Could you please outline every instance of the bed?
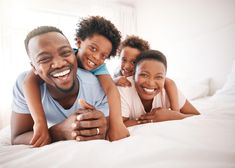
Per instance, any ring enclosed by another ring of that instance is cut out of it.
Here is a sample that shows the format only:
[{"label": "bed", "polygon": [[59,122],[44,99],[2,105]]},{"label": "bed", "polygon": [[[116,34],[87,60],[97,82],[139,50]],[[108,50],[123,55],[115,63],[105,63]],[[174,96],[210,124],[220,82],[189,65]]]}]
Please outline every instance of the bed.
[{"label": "bed", "polygon": [[188,118],[176,121],[169,121],[156,123],[152,123],[130,127],[129,129],[131,136],[125,139],[113,142],[102,140],[95,140],[86,142],[66,141],[61,141],[39,148],[32,148],[26,145],[10,145],[10,131],[9,126],[0,131],[0,167],[25,167],[53,167],[57,168],[61,167],[83,167],[92,168],[96,167],[109,168],[131,167],[157,168],[179,167],[192,168],[196,167],[211,168],[235,168],[235,63],[233,70],[224,86],[212,96],[208,96],[198,99],[193,100],[192,104],[197,107],[201,115]]}]

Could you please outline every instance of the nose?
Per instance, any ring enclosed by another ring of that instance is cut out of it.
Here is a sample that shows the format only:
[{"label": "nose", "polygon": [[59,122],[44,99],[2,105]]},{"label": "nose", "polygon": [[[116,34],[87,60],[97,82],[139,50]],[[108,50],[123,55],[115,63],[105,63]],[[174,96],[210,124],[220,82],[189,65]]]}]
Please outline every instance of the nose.
[{"label": "nose", "polygon": [[124,67],[126,70],[130,70],[132,65],[130,63],[126,63],[125,62]]},{"label": "nose", "polygon": [[147,80],[147,83],[150,88],[152,87],[156,87],[157,84],[154,79],[151,78]]},{"label": "nose", "polygon": [[99,53],[95,53],[94,52],[93,57],[95,60],[95,61],[99,61],[100,59],[100,54]]},{"label": "nose", "polygon": [[63,57],[57,56],[59,57],[57,57],[53,59],[53,63],[51,64],[51,68],[60,68],[66,65],[66,62]]}]

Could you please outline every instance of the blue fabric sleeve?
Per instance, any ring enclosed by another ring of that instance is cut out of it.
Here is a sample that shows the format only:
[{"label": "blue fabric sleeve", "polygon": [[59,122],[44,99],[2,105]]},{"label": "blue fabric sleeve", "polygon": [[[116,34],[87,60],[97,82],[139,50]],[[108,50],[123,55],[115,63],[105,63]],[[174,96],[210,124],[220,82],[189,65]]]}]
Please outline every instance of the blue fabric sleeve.
[{"label": "blue fabric sleeve", "polygon": [[98,75],[109,75],[109,72],[107,68],[105,63],[101,65],[95,69],[90,71],[93,75],[97,76]]},{"label": "blue fabric sleeve", "polygon": [[15,84],[13,88],[13,96],[12,107],[12,111],[18,113],[30,114],[23,92],[22,85],[25,77],[27,73],[25,72],[21,74],[17,79]]}]

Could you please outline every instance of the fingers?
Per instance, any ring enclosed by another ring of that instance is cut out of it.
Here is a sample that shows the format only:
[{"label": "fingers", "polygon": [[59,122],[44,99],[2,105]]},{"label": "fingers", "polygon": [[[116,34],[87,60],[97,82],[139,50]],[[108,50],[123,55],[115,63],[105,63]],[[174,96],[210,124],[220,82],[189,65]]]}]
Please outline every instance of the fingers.
[{"label": "fingers", "polygon": [[34,147],[39,147],[49,144],[51,142],[51,138],[50,138],[49,134],[37,133],[34,132],[34,134],[32,140],[31,139],[30,144]]},{"label": "fingers", "polygon": [[85,120],[81,121],[77,121],[72,124],[72,128],[73,126],[74,130],[78,130],[86,128],[90,129],[88,128],[93,128],[102,127],[103,123],[102,121],[98,120],[90,120],[88,121]]},{"label": "fingers", "polygon": [[34,147],[41,147],[46,145],[50,143],[50,141],[51,143],[50,138],[39,137],[34,144],[30,144]]},{"label": "fingers", "polygon": [[93,129],[78,130],[72,132],[72,136],[75,140],[77,136],[86,136],[84,137],[90,136],[103,135],[105,132],[104,128],[91,128]]},{"label": "fingers", "polygon": [[98,139],[103,139],[105,138],[101,135],[94,135],[96,136],[91,136],[87,137],[83,136],[77,136],[76,139],[78,141],[86,141]]},{"label": "fingers", "polygon": [[98,111],[88,111],[88,112],[76,115],[78,116],[75,118],[79,121],[83,120],[96,119],[103,117],[103,113],[102,113]]},{"label": "fingers", "polygon": [[40,134],[33,133],[33,136],[30,142],[31,145],[35,144],[39,138],[40,136]]},{"label": "fingers", "polygon": [[140,120],[150,120],[154,118],[154,114],[153,113],[151,114],[152,113],[148,113],[139,117]]},{"label": "fingers", "polygon": [[95,109],[94,106],[93,106],[88,103],[83,99],[80,99],[78,100],[81,107],[85,109],[91,109],[91,110]]}]

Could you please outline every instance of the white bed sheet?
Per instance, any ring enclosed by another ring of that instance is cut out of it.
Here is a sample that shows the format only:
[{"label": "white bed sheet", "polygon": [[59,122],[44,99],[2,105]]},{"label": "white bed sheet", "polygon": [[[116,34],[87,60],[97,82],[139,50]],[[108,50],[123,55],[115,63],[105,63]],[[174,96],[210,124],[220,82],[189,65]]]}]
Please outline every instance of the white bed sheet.
[{"label": "white bed sheet", "polygon": [[129,128],[131,136],[125,139],[113,142],[109,142],[104,140],[97,140],[85,142],[67,141],[63,141],[39,148],[32,148],[26,145],[20,145],[10,146],[9,127],[4,129],[0,133],[0,167],[45,167],[81,167],[92,168],[96,167],[109,168],[133,167],[138,168],[167,168],[171,167],[178,168],[192,168],[196,167],[205,168],[235,168],[235,96],[215,96],[194,101],[193,103],[200,111],[203,115],[188,118],[183,120],[154,123],[131,127]]}]

